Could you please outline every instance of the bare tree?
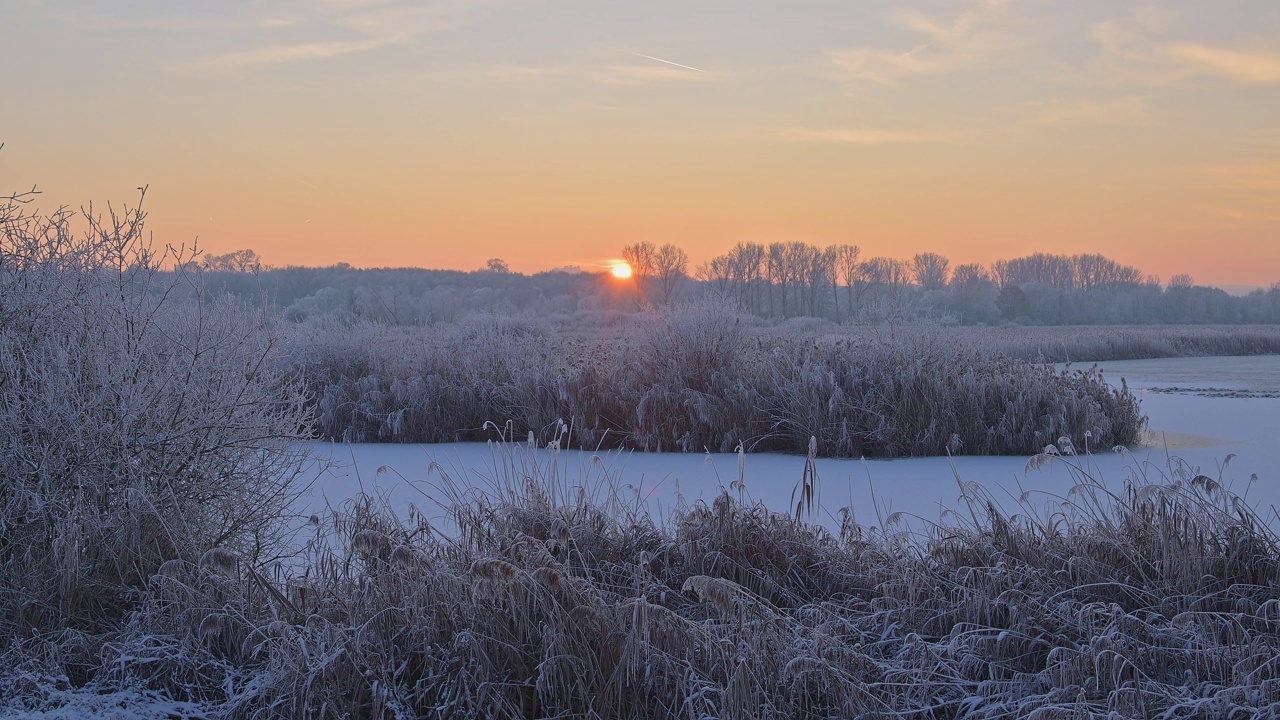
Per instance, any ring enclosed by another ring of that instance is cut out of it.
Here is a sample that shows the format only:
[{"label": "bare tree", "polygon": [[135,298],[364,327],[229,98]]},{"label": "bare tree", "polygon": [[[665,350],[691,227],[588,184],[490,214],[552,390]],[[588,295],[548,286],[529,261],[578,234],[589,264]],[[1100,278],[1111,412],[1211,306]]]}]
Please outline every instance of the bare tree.
[{"label": "bare tree", "polygon": [[503,274],[508,274],[511,272],[508,264],[500,258],[491,258],[486,263],[485,270],[496,273]]},{"label": "bare tree", "polygon": [[730,261],[730,256],[725,255],[713,258],[696,269],[696,277],[706,284],[716,298],[721,301],[731,301],[735,299],[735,288]]},{"label": "bare tree", "polygon": [[256,273],[261,271],[264,267],[260,258],[253,249],[242,249],[227,254],[214,256],[206,255],[201,258],[201,263],[204,270],[214,272]]},{"label": "bare tree", "polygon": [[894,286],[906,285],[908,278],[908,271],[905,263],[899,259],[884,257],[874,257],[863,263],[862,268],[867,281],[873,285]]},{"label": "bare tree", "polygon": [[673,300],[677,287],[686,277],[688,262],[687,253],[682,249],[672,244],[665,244],[654,253],[652,270],[662,304],[668,304]]},{"label": "bare tree", "polygon": [[637,301],[641,304],[646,303],[646,285],[654,273],[656,256],[657,252],[653,244],[647,240],[624,246],[621,252],[623,259],[631,269],[633,281],[637,290]]},{"label": "bare tree", "polygon": [[911,261],[911,271],[917,284],[925,291],[935,291],[943,289],[946,285],[948,280],[950,260],[941,255],[930,252],[916,254]]},{"label": "bare tree", "polygon": [[984,270],[980,264],[963,264],[956,267],[951,277],[950,284],[954,289],[959,289],[971,286],[980,283],[993,281],[990,275]]},{"label": "bare tree", "polygon": [[854,287],[860,260],[860,248],[856,245],[843,244],[836,247],[836,261],[835,265],[837,281],[842,283],[845,287],[847,296],[846,317],[852,316],[854,308]]},{"label": "bare tree", "polygon": [[954,269],[949,284],[949,288],[953,294],[957,310],[964,320],[971,321],[980,319],[990,314],[990,309],[994,309],[994,301],[998,290],[990,274],[978,264],[961,264]]},{"label": "bare tree", "polygon": [[1032,255],[1010,260],[1001,260],[993,264],[993,272],[1001,289],[1014,285],[1035,284],[1044,285],[1062,291],[1071,290],[1076,281],[1076,271],[1072,258],[1044,253],[1036,253]]},{"label": "bare tree", "polygon": [[907,264],[903,261],[895,258],[881,257],[874,257],[869,259],[860,266],[860,271],[871,301],[878,305],[876,312],[886,317],[899,316],[906,308],[907,295],[906,290],[910,275]]},{"label": "bare tree", "polygon": [[1079,254],[1070,258],[1074,273],[1074,286],[1078,289],[1085,291],[1097,289],[1113,289],[1124,284],[1140,284],[1144,279],[1143,274],[1137,268],[1123,265],[1100,254]]}]

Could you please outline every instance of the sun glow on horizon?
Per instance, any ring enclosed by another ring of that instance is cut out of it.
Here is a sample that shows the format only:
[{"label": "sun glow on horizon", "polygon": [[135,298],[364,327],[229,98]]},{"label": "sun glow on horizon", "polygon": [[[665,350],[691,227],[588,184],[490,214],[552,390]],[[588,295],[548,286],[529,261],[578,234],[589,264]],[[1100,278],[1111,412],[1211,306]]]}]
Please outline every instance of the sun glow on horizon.
[{"label": "sun glow on horizon", "polygon": [[613,265],[610,271],[613,277],[620,280],[630,279],[633,273],[630,265],[625,262],[620,262]]}]

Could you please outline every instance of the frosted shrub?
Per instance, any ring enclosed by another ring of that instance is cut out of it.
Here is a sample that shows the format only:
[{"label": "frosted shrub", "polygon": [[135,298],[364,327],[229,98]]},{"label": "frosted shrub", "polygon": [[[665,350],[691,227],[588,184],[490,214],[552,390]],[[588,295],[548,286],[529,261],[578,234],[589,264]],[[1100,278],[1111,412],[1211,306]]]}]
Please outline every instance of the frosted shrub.
[{"label": "frosted shrub", "polygon": [[[272,547],[300,460],[291,447],[310,432],[299,389],[281,381],[272,360],[278,340],[266,318],[231,301],[203,296],[198,279],[187,272],[159,273],[164,258],[180,265],[190,254],[157,255],[143,236],[144,213],[137,208],[97,216],[61,210],[51,214],[29,213],[16,199],[0,206],[0,646],[15,633],[63,627],[95,632],[118,621],[131,590],[141,588],[166,560],[197,561],[206,550],[222,547],[254,560]],[[83,234],[73,231],[73,222],[88,225]]]}]

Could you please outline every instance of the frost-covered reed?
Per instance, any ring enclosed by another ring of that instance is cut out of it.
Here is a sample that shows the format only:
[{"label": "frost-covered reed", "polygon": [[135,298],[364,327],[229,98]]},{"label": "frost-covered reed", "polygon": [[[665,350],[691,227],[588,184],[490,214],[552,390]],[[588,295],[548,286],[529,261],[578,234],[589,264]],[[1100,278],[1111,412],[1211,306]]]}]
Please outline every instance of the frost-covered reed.
[{"label": "frost-covered reed", "polygon": [[567,444],[584,448],[615,447],[684,452],[751,450],[806,452],[810,437],[817,437],[821,454],[847,457],[955,454],[1032,454],[1064,434],[1078,439],[1088,431],[1102,447],[1137,442],[1143,421],[1136,398],[1125,389],[1111,389],[1095,370],[1059,370],[1008,358],[936,333],[911,330],[824,334],[760,331],[723,306],[701,304],[644,315],[616,328],[581,331],[501,318],[436,329],[360,328],[299,334],[293,368],[305,378],[317,400],[317,428],[328,439],[356,442],[445,442],[499,438],[484,426],[488,420],[511,421],[518,436],[531,431],[545,444],[565,422]]},{"label": "frost-covered reed", "polygon": [[918,328],[917,332],[934,334],[946,339],[1000,353],[1009,357],[1038,362],[1090,362],[1195,356],[1232,356],[1280,354],[1280,325],[1144,325],[1140,326],[977,327]]},{"label": "frost-covered reed", "polygon": [[[455,497],[450,513],[457,532],[442,535],[418,516],[398,521],[367,496],[326,515],[299,571],[279,575],[251,567],[230,576],[222,565],[186,563],[155,576],[117,632],[93,645],[88,672],[104,692],[124,685],[229,718],[300,717],[584,718],[1001,717],[1266,717],[1280,710],[1280,539],[1248,506],[1213,480],[1172,462],[1166,473],[1135,474],[1114,494],[1087,473],[1079,458],[1060,455],[1079,483],[1066,498],[1025,497],[1015,515],[1004,513],[975,485],[962,484],[962,504],[939,525],[910,532],[892,517],[876,528],[847,521],[834,533],[723,492],[712,502],[678,507],[662,519],[650,517],[616,485],[565,494],[558,502],[523,444],[507,444],[497,494]],[[30,687],[87,650],[45,644],[20,666]]]}]

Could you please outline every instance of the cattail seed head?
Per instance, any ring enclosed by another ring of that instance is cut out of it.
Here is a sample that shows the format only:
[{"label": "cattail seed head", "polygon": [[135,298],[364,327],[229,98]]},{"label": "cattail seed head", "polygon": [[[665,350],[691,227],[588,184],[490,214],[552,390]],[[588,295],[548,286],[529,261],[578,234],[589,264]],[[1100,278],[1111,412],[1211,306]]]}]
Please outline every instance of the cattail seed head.
[{"label": "cattail seed head", "polygon": [[198,634],[202,637],[207,638],[216,637],[222,635],[226,628],[226,621],[225,616],[218,614],[212,614],[203,618],[198,628]]},{"label": "cattail seed head", "polygon": [[517,568],[507,561],[497,558],[487,558],[474,561],[471,567],[471,573],[477,577],[488,580],[495,580],[499,578],[509,579],[515,576]]},{"label": "cattail seed head", "polygon": [[203,554],[200,561],[200,567],[204,569],[213,569],[228,575],[236,574],[239,563],[239,558],[235,553],[224,548],[212,548]]},{"label": "cattail seed head", "polygon": [[549,589],[555,591],[559,590],[563,586],[564,578],[563,574],[557,569],[549,567],[541,567],[534,570],[533,575],[534,579],[541,584]]},{"label": "cattail seed head", "polygon": [[164,577],[173,578],[181,577],[184,573],[186,562],[176,559],[170,559],[161,564],[158,569],[156,574]]},{"label": "cattail seed head", "polygon": [[418,560],[418,553],[412,548],[406,545],[397,545],[392,551],[390,557],[390,561],[393,566],[404,567],[409,567],[415,564]]},{"label": "cattail seed head", "polygon": [[363,555],[382,557],[390,552],[390,539],[383,533],[373,530],[363,530],[354,534],[351,543],[352,550]]}]

